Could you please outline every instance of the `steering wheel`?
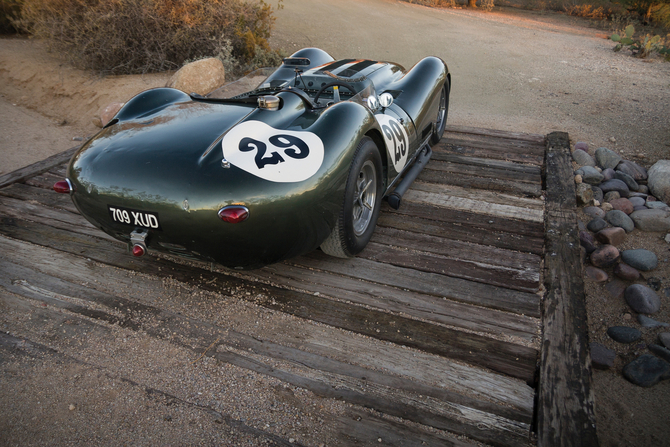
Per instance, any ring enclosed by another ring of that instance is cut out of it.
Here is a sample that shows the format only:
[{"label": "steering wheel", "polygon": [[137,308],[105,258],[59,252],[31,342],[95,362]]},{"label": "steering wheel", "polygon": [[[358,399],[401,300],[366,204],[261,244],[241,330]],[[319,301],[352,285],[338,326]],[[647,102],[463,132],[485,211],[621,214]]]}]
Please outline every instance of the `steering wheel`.
[{"label": "steering wheel", "polygon": [[313,100],[315,104],[318,104],[318,99],[324,92],[327,89],[334,86],[340,86],[345,88],[350,91],[352,95],[356,95],[357,93],[352,86],[344,82],[338,81],[336,82],[332,82],[325,85],[318,91]]}]

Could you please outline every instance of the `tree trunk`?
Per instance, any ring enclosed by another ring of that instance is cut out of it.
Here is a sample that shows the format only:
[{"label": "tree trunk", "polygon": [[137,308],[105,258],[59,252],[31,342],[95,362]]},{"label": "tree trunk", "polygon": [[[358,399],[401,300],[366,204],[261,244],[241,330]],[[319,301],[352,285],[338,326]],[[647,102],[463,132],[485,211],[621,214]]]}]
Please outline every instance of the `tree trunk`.
[{"label": "tree trunk", "polygon": [[468,0],[468,7],[472,8],[476,8],[477,7],[476,4],[476,0]]}]

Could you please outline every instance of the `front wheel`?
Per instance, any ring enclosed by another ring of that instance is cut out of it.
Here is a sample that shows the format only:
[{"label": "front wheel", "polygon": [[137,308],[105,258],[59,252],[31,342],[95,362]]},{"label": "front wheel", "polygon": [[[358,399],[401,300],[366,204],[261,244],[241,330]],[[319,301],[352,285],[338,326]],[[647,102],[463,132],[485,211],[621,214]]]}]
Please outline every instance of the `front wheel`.
[{"label": "front wheel", "polygon": [[433,134],[431,136],[431,141],[432,145],[438,144],[442,137],[446,127],[447,117],[448,113],[449,93],[446,82],[442,87],[440,95],[440,101]]},{"label": "front wheel", "polygon": [[369,241],[376,225],[380,209],[382,192],[382,166],[380,153],[375,143],[368,137],[364,137],[359,144],[355,153],[349,172],[346,185],[343,205],[338,219],[331,233],[321,246],[322,251],[332,256],[344,258],[351,257],[362,251]]}]

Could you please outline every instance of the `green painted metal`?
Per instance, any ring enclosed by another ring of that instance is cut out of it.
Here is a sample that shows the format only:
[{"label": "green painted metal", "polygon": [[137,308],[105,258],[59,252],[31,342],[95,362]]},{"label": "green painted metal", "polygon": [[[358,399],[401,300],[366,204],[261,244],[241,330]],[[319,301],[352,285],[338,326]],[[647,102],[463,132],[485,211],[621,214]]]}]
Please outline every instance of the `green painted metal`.
[{"label": "green painted metal", "polygon": [[[255,268],[305,253],[318,247],[330,233],[341,210],[345,184],[354,151],[363,136],[371,136],[382,153],[385,186],[391,185],[399,171],[410,165],[414,154],[436,121],[441,89],[449,77],[446,65],[438,58],[425,58],[406,74],[402,68],[390,63],[355,61],[340,66],[321,50],[305,49],[293,56],[310,58],[312,62],[299,77],[289,61],[272,74],[259,90],[231,99],[194,98],[173,89],[156,89],[145,92],[129,101],[110,124],[81,148],[72,158],[66,174],[76,189],[71,195],[78,210],[94,225],[114,237],[128,242],[134,229],[147,229],[146,243],[149,249],[216,262],[232,268]],[[312,108],[309,103],[321,86],[306,84],[336,81],[338,77],[354,87],[356,92],[392,92],[396,99],[389,109],[370,110],[361,94],[352,98],[345,88],[340,89],[341,101],[325,107],[325,102],[333,98],[332,88],[321,94],[322,107]],[[383,121],[374,114],[391,116],[402,125],[407,136],[405,166],[399,170],[394,167],[399,148],[385,144]],[[237,224],[223,222],[216,213],[228,205],[245,205],[249,211],[249,219]],[[260,94],[277,96],[281,107],[276,111],[259,108],[256,98]],[[224,152],[241,158],[248,152],[256,157],[245,167],[234,161],[225,166]],[[259,156],[260,135],[275,132],[269,142],[277,145]],[[270,171],[281,181],[260,178]],[[318,140],[322,142],[323,160],[318,165],[319,147]],[[312,173],[301,168],[306,165],[319,167]],[[350,77],[351,67],[363,69]],[[307,178],[292,182],[293,176]]]}]

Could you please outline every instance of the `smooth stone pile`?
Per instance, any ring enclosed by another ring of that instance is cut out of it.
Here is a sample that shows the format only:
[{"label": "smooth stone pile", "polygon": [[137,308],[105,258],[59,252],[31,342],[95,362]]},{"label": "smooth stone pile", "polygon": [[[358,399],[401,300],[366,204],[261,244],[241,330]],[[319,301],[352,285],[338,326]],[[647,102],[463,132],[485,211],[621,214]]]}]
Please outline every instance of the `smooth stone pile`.
[{"label": "smooth stone pile", "polygon": [[[662,302],[655,290],[662,290],[662,280],[652,277],[643,278],[640,272],[650,272],[657,268],[659,260],[654,252],[644,249],[619,250],[629,233],[635,230],[662,232],[670,231],[670,164],[669,160],[661,160],[648,171],[634,162],[622,159],[620,155],[606,148],[598,148],[592,157],[588,152],[588,144],[576,143],[572,158],[576,164],[575,179],[578,203],[585,205],[582,212],[591,219],[584,225],[581,221],[579,235],[583,261],[591,263],[585,267],[585,278],[604,285],[604,290],[614,299],[624,299],[636,317],[641,329],[625,326],[615,326],[607,328],[607,335],[616,343],[631,344],[641,340],[644,331],[670,326],[667,322],[654,320],[651,316],[661,309]],[[649,353],[642,354],[624,367],[622,373],[627,380],[639,386],[650,387],[670,377],[670,332],[659,334],[659,343],[648,345]],[[590,343],[592,363],[595,368],[606,369],[613,367],[617,352],[599,343]],[[634,349],[644,348],[646,344],[634,345]],[[633,321],[630,314],[626,314],[624,319]],[[648,284],[634,283],[642,279]],[[670,234],[665,238],[670,243]]]},{"label": "smooth stone pile", "polygon": [[620,155],[604,147],[596,149],[593,158],[588,152],[588,145],[584,143],[577,143],[571,157],[577,166],[575,173],[577,203],[584,205],[596,205],[589,208],[600,208],[606,215],[593,211],[593,217],[604,219],[609,225],[623,228],[629,233],[636,227],[642,231],[670,231],[670,208],[667,204],[670,200],[670,160],[660,160],[648,170],[634,162],[622,159]]}]

